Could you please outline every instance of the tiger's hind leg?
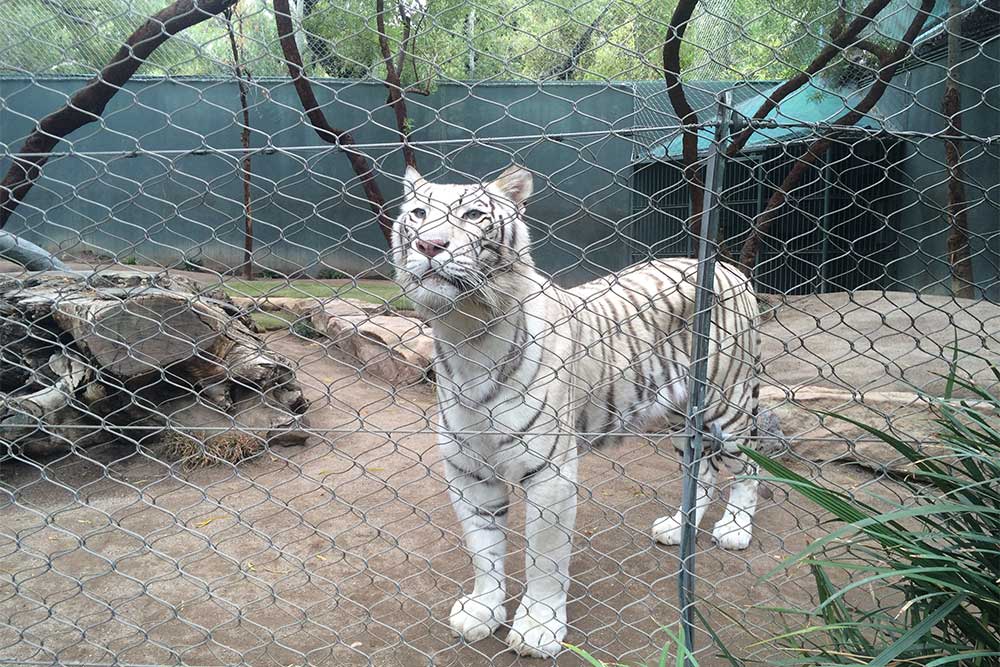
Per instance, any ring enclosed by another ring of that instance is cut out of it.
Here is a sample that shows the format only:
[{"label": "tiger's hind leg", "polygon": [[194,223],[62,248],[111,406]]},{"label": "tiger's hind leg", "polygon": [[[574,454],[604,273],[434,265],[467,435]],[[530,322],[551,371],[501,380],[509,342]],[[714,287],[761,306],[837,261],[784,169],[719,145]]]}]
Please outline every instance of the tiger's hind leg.
[{"label": "tiger's hind leg", "polygon": [[752,524],[758,498],[757,468],[743,453],[727,451],[721,455],[736,477],[732,483],[723,517],[715,524],[713,531],[713,540],[723,548],[731,550],[742,550],[748,547],[752,538]]}]

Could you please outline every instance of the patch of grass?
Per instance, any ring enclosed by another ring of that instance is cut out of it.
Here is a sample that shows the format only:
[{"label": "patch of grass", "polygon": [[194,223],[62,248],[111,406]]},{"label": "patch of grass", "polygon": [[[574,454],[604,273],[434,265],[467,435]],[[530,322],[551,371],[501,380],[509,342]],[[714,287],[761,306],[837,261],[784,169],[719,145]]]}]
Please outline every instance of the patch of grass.
[{"label": "patch of grass", "polygon": [[265,438],[258,434],[239,431],[235,431],[211,435],[202,431],[194,431],[187,433],[172,430],[165,433],[160,440],[159,445],[160,454],[168,460],[179,461],[186,469],[196,469],[226,463],[236,465],[247,461],[261,454],[265,448]]},{"label": "patch of grass", "polygon": [[281,312],[253,312],[251,317],[260,331],[265,331],[287,330],[295,320],[290,314]]},{"label": "patch of grass", "polygon": [[291,329],[292,333],[304,339],[319,339],[323,337],[322,333],[313,327],[310,321],[306,319],[296,321],[292,324]]},{"label": "patch of grass", "polygon": [[[659,653],[656,665],[660,667],[666,667],[670,666],[677,667],[698,667],[699,663],[696,655],[688,650],[684,641],[684,634],[682,629],[678,628],[676,632],[668,628],[661,628],[661,632],[668,636]],[[584,649],[564,642],[565,647],[582,659],[583,663],[589,667],[631,667],[625,663],[615,662],[609,662],[599,659]]]},{"label": "patch of grass", "polygon": [[300,318],[288,312],[274,311],[276,312],[255,312],[251,316],[260,331],[264,332],[286,330],[302,338],[313,340],[322,338],[323,334],[313,327],[308,318]]},{"label": "patch of grass", "polygon": [[296,280],[270,279],[249,281],[243,280],[227,280],[222,289],[231,296],[257,298],[265,297],[288,298],[315,298],[319,299],[350,298],[377,304],[388,303],[394,309],[412,309],[412,303],[401,295],[401,291],[397,284],[387,281],[364,280],[337,285],[322,283],[310,279]]},{"label": "patch of grass", "polygon": [[231,296],[257,298],[263,297],[294,298],[333,298],[338,292],[339,286],[329,285],[309,280],[296,280],[292,281],[281,279],[253,280],[234,279],[225,281],[222,289]]},{"label": "patch of grass", "polygon": [[403,295],[401,290],[396,283],[380,281],[359,281],[358,287],[351,286],[339,295],[343,298],[351,298],[378,304],[388,303],[391,308],[398,310],[412,310],[414,307],[411,301]]}]

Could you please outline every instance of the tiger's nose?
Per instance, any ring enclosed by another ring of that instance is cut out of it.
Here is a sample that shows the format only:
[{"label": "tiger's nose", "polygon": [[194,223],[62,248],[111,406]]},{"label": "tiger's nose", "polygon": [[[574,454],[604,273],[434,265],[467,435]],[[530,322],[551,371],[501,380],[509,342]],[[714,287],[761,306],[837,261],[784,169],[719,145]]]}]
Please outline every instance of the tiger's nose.
[{"label": "tiger's nose", "polygon": [[446,249],[447,249],[450,244],[450,240],[440,239],[434,239],[430,240],[416,240],[415,245],[416,249],[422,254],[429,258],[434,257]]}]

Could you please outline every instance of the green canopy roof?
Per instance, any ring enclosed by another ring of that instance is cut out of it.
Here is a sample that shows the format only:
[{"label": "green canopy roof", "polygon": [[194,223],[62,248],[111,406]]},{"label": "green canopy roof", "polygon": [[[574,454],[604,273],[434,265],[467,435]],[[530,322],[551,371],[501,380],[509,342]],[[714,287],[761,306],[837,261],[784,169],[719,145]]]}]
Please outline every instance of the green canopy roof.
[{"label": "green canopy roof", "polygon": [[[665,83],[661,81],[637,81],[631,83],[634,103],[635,142],[633,146],[633,159],[638,162],[664,159],[665,145],[674,137],[674,131],[667,128],[675,128],[680,124],[667,95]],[[778,83],[771,81],[735,82],[729,81],[695,81],[684,83],[684,90],[689,103],[702,121],[715,118],[718,94],[725,90],[731,90],[734,104],[755,98],[764,91],[772,89]]]},{"label": "green canopy roof", "polygon": [[[782,126],[775,128],[762,128],[754,132],[746,145],[747,150],[775,143],[786,143],[805,140],[815,134],[815,124],[832,123],[855,107],[867,92],[867,88],[852,90],[831,90],[807,84],[786,98],[766,116],[766,120],[772,120]],[[682,149],[682,140],[679,134],[649,150],[650,159],[657,160],[680,157]],[[758,95],[734,104],[736,111],[747,117],[752,117],[759,107],[779,86],[775,85]],[[698,151],[707,150],[715,132],[711,127],[699,131]],[[856,125],[861,127],[876,128],[882,126],[878,120],[870,116],[865,116]],[[705,122],[715,118],[714,109],[711,116],[704,115]]]}]

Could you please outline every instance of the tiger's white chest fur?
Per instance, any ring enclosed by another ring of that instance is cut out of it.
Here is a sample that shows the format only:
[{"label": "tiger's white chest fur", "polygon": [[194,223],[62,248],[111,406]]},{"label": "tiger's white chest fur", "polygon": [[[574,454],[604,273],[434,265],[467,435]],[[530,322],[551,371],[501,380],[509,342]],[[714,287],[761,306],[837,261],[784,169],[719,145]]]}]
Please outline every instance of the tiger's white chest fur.
[{"label": "tiger's white chest fur", "polygon": [[537,468],[543,460],[530,444],[535,439],[546,439],[559,432],[566,433],[570,397],[575,386],[571,363],[552,364],[552,359],[570,360],[576,352],[573,338],[559,332],[573,328],[569,312],[553,295],[560,294],[554,286],[546,285],[546,290],[530,290],[522,295],[524,306],[505,316],[492,319],[487,326],[481,318],[457,311],[431,324],[435,334],[435,370],[443,454],[459,466],[486,478],[499,477],[516,482],[526,470]]}]

